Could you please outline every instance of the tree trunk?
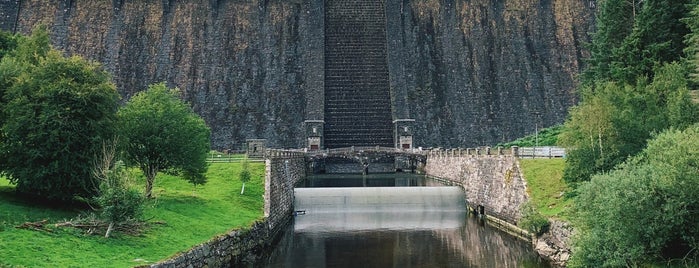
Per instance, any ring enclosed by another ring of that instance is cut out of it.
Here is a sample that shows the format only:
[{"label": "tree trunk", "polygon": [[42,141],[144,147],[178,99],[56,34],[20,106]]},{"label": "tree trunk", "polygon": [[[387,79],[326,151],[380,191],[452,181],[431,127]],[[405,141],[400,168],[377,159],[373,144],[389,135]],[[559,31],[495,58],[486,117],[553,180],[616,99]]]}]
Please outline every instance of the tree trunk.
[{"label": "tree trunk", "polygon": [[146,190],[145,195],[147,199],[153,198],[152,195],[152,191],[153,187],[154,179],[157,174],[157,169],[152,167],[148,167],[145,176],[146,174]]},{"label": "tree trunk", "polygon": [[241,191],[241,195],[245,194],[244,193],[245,187],[245,183],[243,182]]},{"label": "tree trunk", "polygon": [[110,222],[107,230],[105,234],[105,238],[108,238],[112,230],[113,230],[114,224],[113,222]]},{"label": "tree trunk", "polygon": [[152,198],[153,179],[149,176],[147,176],[146,186],[146,190],[145,194],[146,198]]},{"label": "tree trunk", "polygon": [[601,158],[604,157],[603,152],[602,135],[602,131],[601,126],[598,131],[598,137],[600,152],[600,156]]}]

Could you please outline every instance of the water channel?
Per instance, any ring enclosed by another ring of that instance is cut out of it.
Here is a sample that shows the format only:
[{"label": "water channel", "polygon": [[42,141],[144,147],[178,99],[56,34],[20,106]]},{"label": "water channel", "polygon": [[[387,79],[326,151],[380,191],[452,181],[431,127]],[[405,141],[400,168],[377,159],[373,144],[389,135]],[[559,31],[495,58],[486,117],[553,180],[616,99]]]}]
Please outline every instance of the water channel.
[{"label": "water channel", "polygon": [[351,175],[333,175],[311,176],[296,186],[295,209],[300,211],[264,264],[255,265],[261,267],[550,267],[532,251],[530,244],[486,224],[475,216],[465,213],[463,193],[459,187],[445,185],[441,182],[418,175],[397,173],[393,174]]}]

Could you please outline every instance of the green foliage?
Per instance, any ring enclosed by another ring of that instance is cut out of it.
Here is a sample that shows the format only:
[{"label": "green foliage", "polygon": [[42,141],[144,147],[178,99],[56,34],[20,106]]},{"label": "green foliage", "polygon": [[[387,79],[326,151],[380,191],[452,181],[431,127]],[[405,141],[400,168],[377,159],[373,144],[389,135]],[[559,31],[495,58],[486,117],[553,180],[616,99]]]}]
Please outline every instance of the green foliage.
[{"label": "green foliage", "polygon": [[685,41],[686,47],[684,51],[685,55],[685,62],[688,67],[689,72],[689,76],[694,86],[699,85],[699,3],[693,5],[687,17],[682,20],[686,24],[690,31],[690,33],[685,37]]},{"label": "green foliage", "polygon": [[97,186],[91,175],[92,164],[103,141],[112,137],[114,133],[114,124],[119,96],[107,73],[97,64],[88,62],[80,57],[64,58],[59,51],[50,49],[47,31],[39,27],[30,37],[19,38],[17,48],[6,55],[0,63],[0,87],[5,88],[4,103],[0,108],[4,120],[0,133],[0,168],[7,176],[11,182],[17,184],[17,191],[45,198],[68,201],[77,196],[88,198],[95,194]]},{"label": "green foliage", "polygon": [[608,80],[611,76],[611,66],[614,58],[611,52],[619,48],[624,40],[632,32],[636,10],[640,10],[640,1],[635,0],[633,1],[609,0],[607,1],[601,1],[598,6],[598,12],[596,16],[596,26],[597,30],[592,34],[592,42],[590,46],[591,57],[588,60],[588,66],[584,71],[582,75],[584,84],[589,86],[597,80]]},{"label": "green foliage", "polygon": [[11,51],[15,50],[17,46],[17,41],[19,37],[18,35],[15,35],[9,32],[4,31],[0,30],[0,60],[7,54]]},{"label": "green foliage", "polygon": [[[548,128],[540,129],[538,133],[538,146],[553,146],[557,145],[558,141],[558,135],[562,132],[563,128],[562,124],[557,126],[550,127]],[[537,134],[533,134],[515,140],[510,142],[498,144],[497,143],[496,147],[510,147],[514,146],[523,147],[533,147],[537,145]]]},{"label": "green foliage", "polygon": [[[210,166],[206,175],[208,182],[199,188],[197,196],[191,195],[191,185],[181,178],[161,173],[157,177],[158,183],[153,190],[158,193],[158,199],[146,201],[143,218],[149,219],[148,228],[141,236],[129,236],[116,233],[109,239],[85,234],[70,228],[57,228],[47,232],[13,228],[27,221],[32,222],[47,219],[51,223],[62,222],[66,219],[76,218],[81,212],[74,208],[65,210],[51,206],[36,204],[28,200],[19,198],[7,181],[0,178],[0,225],[5,226],[5,231],[0,231],[0,263],[22,267],[131,267],[151,264],[177,254],[220,235],[224,235],[234,229],[247,228],[255,221],[263,218],[264,170],[264,163],[251,162],[249,167],[253,178],[247,184],[246,195],[239,195],[235,191],[241,187],[241,181],[231,179],[231,174],[238,174],[242,168],[241,163],[215,163]],[[140,176],[140,171],[132,169],[128,171],[132,176]],[[141,183],[143,178],[135,178],[134,182]]]},{"label": "green foliage", "polygon": [[680,21],[689,13],[689,4],[691,0],[649,0],[643,1],[609,0],[600,3],[600,11],[597,17],[597,30],[593,35],[593,42],[591,46],[591,56],[588,67],[583,73],[583,84],[591,87],[601,81],[614,81],[622,83],[634,84],[639,77],[654,77],[654,69],[667,63],[680,60],[685,46],[683,40],[689,32],[688,26]]},{"label": "green foliage", "polygon": [[699,222],[695,219],[699,218],[699,174],[696,169],[699,164],[699,125],[694,125],[683,131],[671,130],[658,135],[643,152],[607,174],[593,176],[592,180],[581,184],[578,190],[574,222],[579,234],[575,237],[571,267],[604,267],[637,266],[642,263],[650,263],[672,258],[699,258]]},{"label": "green foliage", "polygon": [[560,137],[560,143],[567,148],[567,162],[564,178],[567,182],[576,182],[588,180],[590,176],[596,173],[610,170],[628,157],[641,151],[652,134],[660,132],[672,126],[681,127],[697,122],[697,106],[693,104],[688,93],[684,71],[680,64],[668,64],[657,70],[653,80],[650,84],[642,78],[634,85],[604,82],[597,85],[594,91],[590,89],[583,92],[583,101],[577,106],[571,108],[569,117],[565,124],[565,128]]},{"label": "green foliage", "polygon": [[202,119],[186,104],[179,99],[179,93],[177,89],[168,89],[164,83],[152,85],[146,90],[137,94],[118,112],[119,122],[119,134],[127,161],[139,167],[146,177],[146,197],[152,197],[152,189],[154,180],[159,171],[164,171],[171,174],[181,174],[188,181],[196,185],[204,184],[206,180],[205,173],[208,167],[206,160],[210,147],[210,131]]},{"label": "green foliage", "polygon": [[691,0],[653,0],[643,1],[641,11],[636,20],[631,34],[622,42],[621,47],[612,51],[613,57],[611,76],[612,80],[629,83],[634,83],[638,77],[654,77],[654,69],[664,64],[680,60],[685,46],[683,41],[689,31],[686,25],[681,21],[689,12],[688,7]]},{"label": "green foliage", "polygon": [[104,237],[109,237],[109,236],[115,224],[125,223],[132,221],[139,221],[143,211],[144,200],[141,194],[130,186],[129,173],[122,161],[115,161],[116,151],[116,142],[110,145],[106,144],[102,146],[102,157],[93,170],[93,175],[99,182],[99,193],[94,199],[95,203],[99,206],[101,216],[105,221],[109,222],[109,227]]},{"label": "green foliage", "polygon": [[533,205],[531,201],[527,201],[529,202],[524,203],[520,209],[522,213],[522,217],[519,223],[519,226],[533,234],[535,234],[537,237],[548,231],[550,224],[547,218],[540,213],[537,209],[535,205]]}]

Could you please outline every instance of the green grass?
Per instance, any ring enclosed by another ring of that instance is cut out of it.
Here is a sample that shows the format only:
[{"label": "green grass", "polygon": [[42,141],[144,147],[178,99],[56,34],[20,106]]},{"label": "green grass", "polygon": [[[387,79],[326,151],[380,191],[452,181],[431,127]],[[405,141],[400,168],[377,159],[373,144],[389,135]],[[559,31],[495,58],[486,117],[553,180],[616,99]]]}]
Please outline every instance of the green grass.
[{"label": "green grass", "polygon": [[106,239],[101,236],[87,235],[75,229],[49,227],[50,232],[19,229],[14,227],[26,222],[32,222],[47,219],[51,224],[75,217],[84,211],[54,207],[33,203],[17,197],[6,179],[0,177],[0,266],[49,267],[129,267],[151,263],[167,258],[233,229],[250,226],[253,221],[263,218],[264,163],[250,163],[252,178],[246,185],[245,195],[240,195],[241,183],[237,178],[241,168],[241,163],[212,163],[207,174],[208,184],[195,188],[184,180],[177,177],[160,174],[155,180],[154,191],[156,198],[147,202],[144,218],[152,222],[160,221],[165,224],[153,224],[151,228],[139,236],[129,236],[117,233]]},{"label": "green grass", "polygon": [[565,159],[520,159],[520,164],[524,176],[528,186],[528,190],[532,201],[537,208],[544,216],[556,218],[567,219],[567,215],[568,209],[573,205],[573,200],[565,197],[564,193],[571,190],[562,179],[563,170],[565,163]]}]

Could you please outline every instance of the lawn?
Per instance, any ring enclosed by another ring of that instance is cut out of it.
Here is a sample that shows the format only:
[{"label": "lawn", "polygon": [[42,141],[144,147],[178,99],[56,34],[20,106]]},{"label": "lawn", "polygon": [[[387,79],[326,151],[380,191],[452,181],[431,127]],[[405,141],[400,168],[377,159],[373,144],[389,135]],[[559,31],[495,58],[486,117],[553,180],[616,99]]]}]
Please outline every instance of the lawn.
[{"label": "lawn", "polygon": [[[240,195],[241,183],[238,178],[242,163],[214,163],[209,167],[207,184],[195,188],[183,179],[173,176],[159,174],[155,181],[154,190],[155,199],[147,201],[145,216],[151,227],[139,236],[132,236],[116,233],[110,238],[94,235],[87,235],[80,231],[69,228],[56,228],[52,224],[78,216],[86,210],[60,208],[43,204],[35,204],[17,197],[6,179],[0,177],[0,266],[51,267],[129,267],[152,263],[164,259],[233,229],[250,226],[253,221],[263,218],[264,163],[250,163],[252,178],[246,185],[245,195]],[[39,231],[15,228],[26,222],[35,222],[46,218],[50,224],[47,231]]]},{"label": "lawn", "polygon": [[565,159],[555,158],[553,159],[520,159],[520,164],[524,176],[528,186],[528,192],[533,202],[538,209],[544,216],[556,218],[567,219],[568,211],[573,204],[573,200],[569,198],[565,198],[565,192],[570,191],[570,189],[562,178],[563,171],[565,163]]}]

